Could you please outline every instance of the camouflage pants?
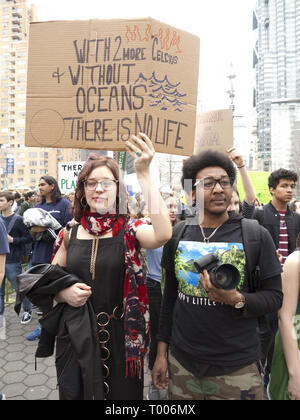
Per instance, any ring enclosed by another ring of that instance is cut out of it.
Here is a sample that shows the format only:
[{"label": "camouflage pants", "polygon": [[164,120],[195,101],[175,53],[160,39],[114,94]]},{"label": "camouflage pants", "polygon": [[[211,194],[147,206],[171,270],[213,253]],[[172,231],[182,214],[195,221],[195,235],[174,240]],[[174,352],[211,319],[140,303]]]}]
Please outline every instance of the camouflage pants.
[{"label": "camouflage pants", "polygon": [[193,374],[186,370],[170,353],[169,356],[169,396],[170,400],[263,400],[263,385],[261,376],[255,363],[244,368],[229,375],[213,377],[205,377],[201,379],[196,378]]}]

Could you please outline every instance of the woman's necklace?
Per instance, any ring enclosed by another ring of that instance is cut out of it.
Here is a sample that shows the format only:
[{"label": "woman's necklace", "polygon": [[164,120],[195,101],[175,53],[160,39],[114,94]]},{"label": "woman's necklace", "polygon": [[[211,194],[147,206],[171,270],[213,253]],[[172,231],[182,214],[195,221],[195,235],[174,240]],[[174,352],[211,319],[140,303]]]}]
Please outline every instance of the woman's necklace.
[{"label": "woman's necklace", "polygon": [[222,225],[222,224],[218,226],[212,233],[209,237],[206,237],[202,226],[200,225],[201,232],[205,243],[209,243],[210,240],[215,234]]},{"label": "woman's necklace", "polygon": [[95,280],[96,270],[96,261],[98,252],[99,240],[101,238],[97,237],[93,239],[92,246],[92,251],[90,265],[90,272],[92,276],[92,280],[94,281]]}]

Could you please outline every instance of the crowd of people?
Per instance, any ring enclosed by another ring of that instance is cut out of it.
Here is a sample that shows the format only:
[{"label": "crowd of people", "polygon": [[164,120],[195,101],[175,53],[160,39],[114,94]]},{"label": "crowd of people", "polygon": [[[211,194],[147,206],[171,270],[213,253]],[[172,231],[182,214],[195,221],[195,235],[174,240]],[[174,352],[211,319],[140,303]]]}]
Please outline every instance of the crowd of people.
[{"label": "crowd of people", "polygon": [[[27,336],[28,340],[39,340],[36,357],[45,357],[53,354],[56,340],[56,363],[60,400],[100,399],[113,400],[143,400],[144,377],[143,372],[146,354],[151,376],[148,398],[152,400],[261,400],[267,397],[272,400],[300,399],[299,325],[300,319],[299,289],[300,273],[300,207],[295,192],[298,179],[296,172],[280,168],[269,176],[270,203],[259,203],[241,154],[234,147],[225,154],[210,150],[191,157],[183,163],[182,187],[175,186],[169,195],[162,195],[150,176],[150,165],[155,153],[151,140],[143,133],[126,142],[127,152],[132,156],[141,191],[129,197],[116,160],[92,153],[79,174],[76,191],[68,198],[62,196],[55,178],[46,175],[40,179],[38,196],[33,192],[27,193],[22,202],[9,191],[0,192],[0,279],[0,321],[4,316],[5,278],[17,292],[16,312],[23,306],[21,324],[31,322],[34,304],[41,315],[40,327]],[[60,226],[38,223],[31,215],[33,210],[52,216]],[[245,197],[242,203],[236,185],[238,170],[241,176]]]}]

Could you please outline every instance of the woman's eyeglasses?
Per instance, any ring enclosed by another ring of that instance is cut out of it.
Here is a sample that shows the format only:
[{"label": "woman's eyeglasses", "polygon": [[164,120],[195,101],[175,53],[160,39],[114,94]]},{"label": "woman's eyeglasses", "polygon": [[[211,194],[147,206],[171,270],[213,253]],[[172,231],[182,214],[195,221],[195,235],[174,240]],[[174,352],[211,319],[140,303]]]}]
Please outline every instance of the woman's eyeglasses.
[{"label": "woman's eyeglasses", "polygon": [[98,180],[100,181],[94,180],[88,180],[84,181],[84,184],[85,188],[89,191],[94,191],[99,188],[99,185],[103,191],[109,191],[113,189],[117,185],[118,181],[116,180],[105,179],[103,180]]}]

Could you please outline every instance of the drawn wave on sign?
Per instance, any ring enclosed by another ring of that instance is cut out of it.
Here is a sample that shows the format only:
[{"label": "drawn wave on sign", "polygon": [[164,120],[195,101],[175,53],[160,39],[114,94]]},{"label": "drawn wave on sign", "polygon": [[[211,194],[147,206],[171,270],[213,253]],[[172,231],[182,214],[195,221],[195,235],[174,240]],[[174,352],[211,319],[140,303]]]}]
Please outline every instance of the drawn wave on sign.
[{"label": "drawn wave on sign", "polygon": [[145,77],[143,73],[141,73],[135,83],[136,85],[142,82],[147,84],[147,90],[149,95],[151,107],[158,107],[160,110],[165,111],[169,110],[170,108],[177,112],[183,112],[183,107],[188,104],[182,100],[187,96],[187,94],[181,93],[178,89],[181,83],[173,84],[168,80],[168,76],[166,75],[163,80],[159,80],[156,76],[155,71],[150,78]]}]

